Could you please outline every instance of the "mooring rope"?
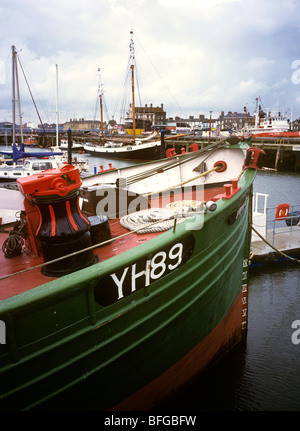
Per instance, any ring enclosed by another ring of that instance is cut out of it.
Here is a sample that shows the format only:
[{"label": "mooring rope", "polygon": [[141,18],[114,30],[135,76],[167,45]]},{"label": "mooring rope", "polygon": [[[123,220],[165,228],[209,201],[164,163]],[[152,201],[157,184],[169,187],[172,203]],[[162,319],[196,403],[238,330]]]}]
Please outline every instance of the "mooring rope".
[{"label": "mooring rope", "polygon": [[300,263],[300,260],[297,259],[287,255],[288,254],[284,253],[275,247],[269,242],[256,230],[252,224],[250,224],[251,229],[269,246],[275,251],[289,260],[299,263]]}]

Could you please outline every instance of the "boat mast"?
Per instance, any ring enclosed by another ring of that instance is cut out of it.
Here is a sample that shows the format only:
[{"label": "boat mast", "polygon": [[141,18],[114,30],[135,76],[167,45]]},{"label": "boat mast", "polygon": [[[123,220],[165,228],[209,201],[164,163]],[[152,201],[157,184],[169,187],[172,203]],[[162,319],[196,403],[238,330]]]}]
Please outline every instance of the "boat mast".
[{"label": "boat mast", "polygon": [[59,144],[58,139],[58,127],[59,119],[58,114],[59,116],[58,109],[58,66],[56,63],[56,146],[60,145]]},{"label": "boat mast", "polygon": [[20,97],[19,82],[18,74],[17,57],[17,53],[15,50],[15,74],[17,87],[18,101],[19,115],[20,127],[21,143],[23,143],[23,131],[22,122],[21,103]]},{"label": "boat mast", "polygon": [[130,49],[131,69],[132,89],[132,107],[133,127],[133,139],[135,142],[136,136],[136,132],[135,113],[135,106],[134,87],[134,64],[135,60],[134,51],[133,32],[131,29],[130,33],[131,37],[130,42]]},{"label": "boat mast", "polygon": [[101,139],[102,143],[104,141],[103,126],[103,112],[102,99],[102,95],[101,91],[99,96],[100,102],[100,113],[101,129]]},{"label": "boat mast", "polygon": [[258,94],[258,97],[256,99],[256,107],[255,112],[256,110],[255,119],[255,123],[254,127],[257,128],[259,127],[260,123],[260,118],[259,120],[260,112],[260,97]]},{"label": "boat mast", "polygon": [[100,117],[101,133],[101,137],[100,142],[104,142],[104,138],[103,123],[103,108],[102,93],[103,95],[102,86],[100,72],[100,70],[102,69],[98,68],[99,75],[98,82],[98,90],[100,106]]},{"label": "boat mast", "polygon": [[101,130],[99,134],[100,138],[100,145],[103,141],[104,143],[104,135],[103,116],[103,94],[101,78],[100,72],[101,70],[99,66],[98,69],[98,89],[97,93],[96,106],[94,118],[94,126],[92,127],[96,128],[96,117],[98,102],[98,97],[99,95],[100,113],[100,130]]},{"label": "boat mast", "polygon": [[12,143],[15,144],[15,47],[13,44],[12,49],[12,114],[13,130]]}]

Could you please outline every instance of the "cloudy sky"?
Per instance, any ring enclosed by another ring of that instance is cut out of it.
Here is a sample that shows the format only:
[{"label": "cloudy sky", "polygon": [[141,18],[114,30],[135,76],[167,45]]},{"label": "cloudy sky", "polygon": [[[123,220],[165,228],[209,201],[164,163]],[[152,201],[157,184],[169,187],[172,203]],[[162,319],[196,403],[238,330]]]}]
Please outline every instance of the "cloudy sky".
[{"label": "cloudy sky", "polygon": [[[263,109],[282,112],[297,119],[300,115],[300,0],[79,0],[1,0],[0,7],[0,121],[12,121],[11,60],[11,46],[15,45],[43,123],[56,121],[56,63],[58,68],[59,120],[63,123],[71,118],[100,119],[97,97],[99,78],[103,87],[106,115],[119,121],[124,81],[129,57],[130,30],[133,31],[139,93],[136,89],[136,106],[152,103],[154,107],[163,104],[168,116],[208,115],[211,110],[215,118],[222,110],[242,112],[245,105],[251,114],[255,109],[255,98],[260,95]],[[22,122],[38,121],[35,109],[19,67],[21,100]]]}]

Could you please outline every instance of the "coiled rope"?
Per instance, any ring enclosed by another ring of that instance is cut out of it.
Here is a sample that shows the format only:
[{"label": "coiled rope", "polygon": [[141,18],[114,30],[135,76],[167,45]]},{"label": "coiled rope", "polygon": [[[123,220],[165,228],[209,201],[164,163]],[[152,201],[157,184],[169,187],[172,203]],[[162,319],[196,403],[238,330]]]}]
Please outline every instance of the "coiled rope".
[{"label": "coiled rope", "polygon": [[[120,220],[120,224],[128,230],[135,231],[139,234],[159,232],[169,230],[174,224],[174,220],[178,224],[182,223],[188,218],[192,217],[197,214],[204,212],[204,203],[196,201],[177,201],[167,205],[167,208],[158,208],[156,209],[139,211],[128,215],[123,216]],[[153,223],[154,221],[156,225],[149,225],[149,223]]]},{"label": "coiled rope", "polygon": [[21,222],[19,222],[18,228],[19,229],[10,231],[9,234],[8,238],[3,242],[2,248],[2,252],[3,252],[5,257],[7,258],[11,258],[15,257],[20,254],[21,254],[22,248],[24,244],[24,239],[26,235],[25,230],[25,223]]}]

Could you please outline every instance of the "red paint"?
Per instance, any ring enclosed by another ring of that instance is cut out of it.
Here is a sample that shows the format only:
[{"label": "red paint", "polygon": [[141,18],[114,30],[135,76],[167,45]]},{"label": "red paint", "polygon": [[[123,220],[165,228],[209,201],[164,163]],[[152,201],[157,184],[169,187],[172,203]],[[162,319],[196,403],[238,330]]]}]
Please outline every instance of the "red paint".
[{"label": "red paint", "polygon": [[219,166],[218,169],[215,170],[218,172],[223,172],[227,169],[227,165],[225,161],[219,161],[215,162],[215,163],[213,167],[216,168],[218,166]]},{"label": "red paint", "polygon": [[288,216],[289,210],[289,204],[285,204],[287,203],[283,204],[279,204],[276,211],[275,219],[278,220],[284,220]]},{"label": "red paint", "polygon": [[79,206],[79,199],[77,199],[77,209],[79,214],[84,221],[88,224],[89,224],[89,221],[88,220],[82,213]]},{"label": "red paint", "polygon": [[51,220],[51,236],[53,236],[54,237],[56,233],[56,223],[54,211],[52,205],[50,205],[48,206]]},{"label": "red paint", "polygon": [[75,222],[73,216],[71,212],[70,206],[70,202],[68,201],[66,201],[66,209],[69,220],[72,226],[75,231],[78,231],[78,227]]},{"label": "red paint", "polygon": [[17,180],[19,189],[24,195],[37,197],[42,196],[42,197],[54,195],[65,196],[73,190],[78,189],[82,183],[78,168],[71,165],[66,165],[62,167],[45,171],[41,174],[34,174],[27,177],[19,178]]},{"label": "red paint", "polygon": [[224,189],[225,193],[213,196],[211,200],[216,201],[219,199],[231,199],[241,188],[242,187],[238,187],[238,179],[233,179],[231,184],[224,184]]},{"label": "red paint", "polygon": [[190,150],[191,148],[191,152],[195,152],[199,150],[199,148],[198,144],[194,143],[190,145],[189,148]]},{"label": "red paint", "polygon": [[174,148],[170,148],[166,150],[166,154],[167,158],[173,157],[176,156],[176,152]]}]

